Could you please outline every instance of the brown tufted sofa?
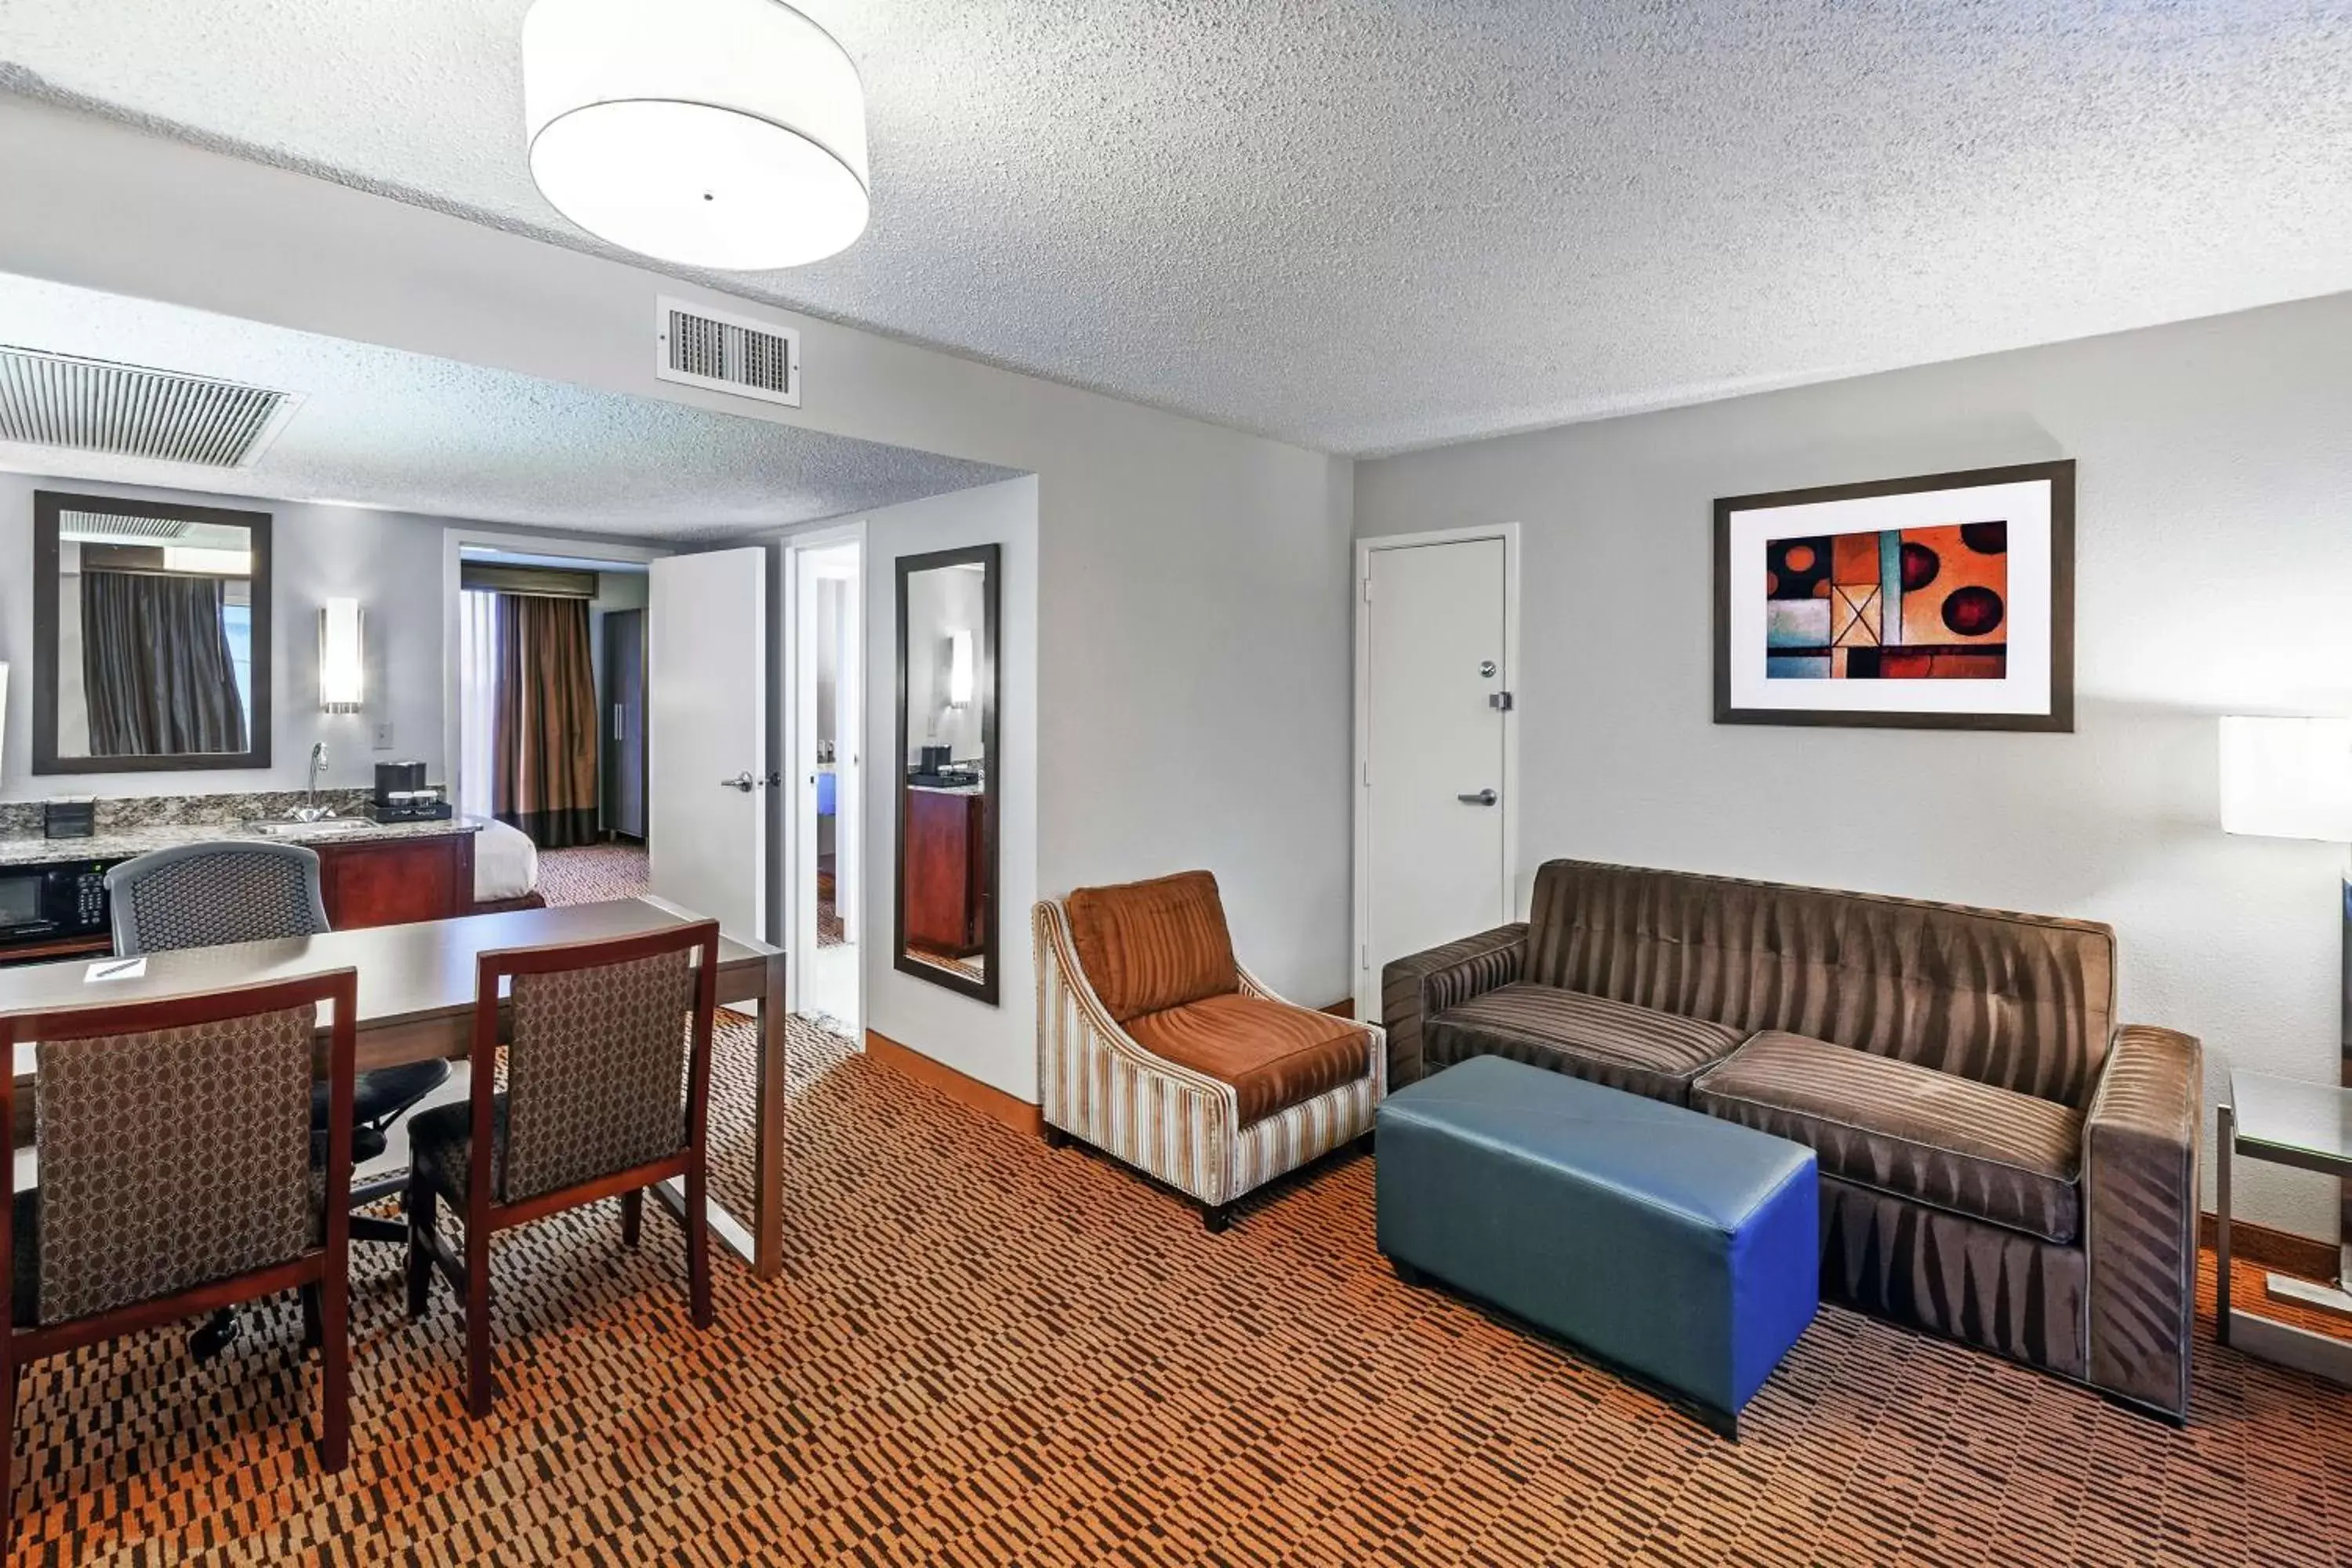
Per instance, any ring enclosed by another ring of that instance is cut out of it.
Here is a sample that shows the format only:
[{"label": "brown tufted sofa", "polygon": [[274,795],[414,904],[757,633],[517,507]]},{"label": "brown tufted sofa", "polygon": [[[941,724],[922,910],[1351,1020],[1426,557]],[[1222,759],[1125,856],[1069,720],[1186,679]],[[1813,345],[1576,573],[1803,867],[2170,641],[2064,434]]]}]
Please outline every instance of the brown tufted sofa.
[{"label": "brown tufted sofa", "polygon": [[1388,964],[1382,997],[1393,1087],[1475,1055],[1502,1055],[1718,1116],[1812,1146],[1821,1169],[1823,1296],[2055,1373],[2178,1421],[2187,1415],[2194,1303],[2201,1075],[2199,1041],[2168,1029],[2115,1024],[2115,933],[2097,923],[1752,881],[1561,860],[1538,870],[1530,919]]}]

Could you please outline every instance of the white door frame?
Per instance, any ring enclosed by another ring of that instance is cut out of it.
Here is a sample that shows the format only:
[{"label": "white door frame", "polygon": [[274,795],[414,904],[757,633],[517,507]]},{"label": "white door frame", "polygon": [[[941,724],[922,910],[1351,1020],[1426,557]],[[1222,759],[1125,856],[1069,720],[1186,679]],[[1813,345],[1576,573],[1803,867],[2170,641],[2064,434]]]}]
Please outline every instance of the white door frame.
[{"label": "white door frame", "polygon": [[[804,785],[800,769],[803,739],[799,684],[803,554],[854,542],[859,552],[857,618],[859,626],[858,778],[864,780],[866,742],[872,735],[872,674],[866,668],[871,566],[866,521],[861,519],[845,525],[811,528],[774,541],[782,550],[781,634],[772,658],[782,693],[782,755],[790,787],[777,792],[782,803],[778,844],[782,913],[776,924],[777,944],[789,954],[800,953],[803,938],[813,946],[815,931],[801,931],[798,879],[803,855],[814,856],[814,844],[802,842],[800,796]],[[857,946],[858,1026],[862,1034],[866,1023],[868,952],[862,930],[853,937]],[[871,878],[862,798],[851,816],[861,839],[855,850],[856,875]],[[801,963],[787,961],[786,1010],[796,1013],[803,1007]],[[862,889],[856,902],[862,924],[872,889]]]},{"label": "white door frame", "polygon": [[1357,958],[1353,966],[1356,1016],[1374,1020],[1381,1016],[1381,976],[1370,970],[1370,813],[1368,809],[1370,729],[1370,574],[1374,552],[1492,540],[1502,542],[1505,554],[1503,688],[1514,700],[1504,714],[1501,795],[1503,896],[1496,924],[1517,919],[1518,727],[1521,701],[1519,523],[1507,522],[1358,539],[1355,554],[1353,689],[1354,698],[1352,934]]}]

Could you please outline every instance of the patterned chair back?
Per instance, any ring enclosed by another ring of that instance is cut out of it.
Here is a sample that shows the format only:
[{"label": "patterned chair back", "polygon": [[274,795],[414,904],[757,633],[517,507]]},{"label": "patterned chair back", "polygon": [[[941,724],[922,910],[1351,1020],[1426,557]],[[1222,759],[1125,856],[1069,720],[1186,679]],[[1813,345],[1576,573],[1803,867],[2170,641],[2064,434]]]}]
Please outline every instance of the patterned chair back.
[{"label": "patterned chair back", "polygon": [[115,951],[123,955],[318,934],[330,929],[323,904],[319,855],[312,849],[296,845],[221,842],[181,847],[143,855],[116,866],[107,875]]},{"label": "patterned chair back", "polygon": [[[313,1189],[311,1110],[319,1000],[336,1000],[339,1021],[354,1012],[352,970],[271,986],[0,1022],[0,1042],[37,1041],[35,1089],[38,1184],[32,1234],[11,1236],[14,1258],[37,1258],[37,1321],[44,1325],[81,1319],[291,1261],[323,1246],[324,1201],[348,1189],[348,1144],[342,1170],[320,1172],[324,1193]],[[340,1022],[328,1071],[348,1106],[352,1059],[346,1024]]]},{"label": "patterned chair back", "polygon": [[[708,922],[642,937],[533,951],[512,973],[512,1027],[507,1053],[508,1122],[502,1167],[497,1174],[499,1202],[512,1203],[575,1186],[675,1155],[700,1138],[699,1103],[707,1095],[718,952],[718,927]],[[496,996],[492,960],[522,960],[524,953],[484,954],[485,993]]]}]

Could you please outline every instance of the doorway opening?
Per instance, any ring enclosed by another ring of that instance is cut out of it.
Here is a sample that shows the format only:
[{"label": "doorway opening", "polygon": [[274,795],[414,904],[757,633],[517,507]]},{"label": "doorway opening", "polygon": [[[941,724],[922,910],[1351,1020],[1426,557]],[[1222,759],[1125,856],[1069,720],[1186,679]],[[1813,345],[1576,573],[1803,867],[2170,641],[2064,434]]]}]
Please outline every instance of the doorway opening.
[{"label": "doorway opening", "polygon": [[835,535],[792,543],[793,644],[793,841],[792,931],[789,973],[799,975],[794,1010],[824,1027],[855,1040],[861,1027],[860,925],[867,900],[860,847],[864,734],[864,544],[862,535]]},{"label": "doorway opening", "polygon": [[488,825],[477,842],[477,904],[492,908],[632,895],[644,889],[648,805],[646,659],[647,585],[646,561],[536,552],[467,542],[457,549],[455,808]]}]

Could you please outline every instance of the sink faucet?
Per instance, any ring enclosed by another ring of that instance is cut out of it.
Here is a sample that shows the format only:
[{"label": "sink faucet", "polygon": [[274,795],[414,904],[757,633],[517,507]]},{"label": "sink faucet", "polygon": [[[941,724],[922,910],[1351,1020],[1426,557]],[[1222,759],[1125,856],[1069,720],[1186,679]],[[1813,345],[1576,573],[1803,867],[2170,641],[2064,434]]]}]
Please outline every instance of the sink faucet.
[{"label": "sink faucet", "polygon": [[327,744],[323,740],[315,742],[310,752],[304,805],[295,809],[289,815],[295,820],[306,822],[318,821],[334,816],[331,808],[320,808],[316,803],[316,792],[319,777],[327,766],[328,757]]}]

